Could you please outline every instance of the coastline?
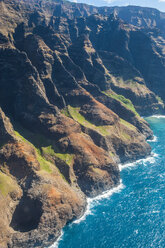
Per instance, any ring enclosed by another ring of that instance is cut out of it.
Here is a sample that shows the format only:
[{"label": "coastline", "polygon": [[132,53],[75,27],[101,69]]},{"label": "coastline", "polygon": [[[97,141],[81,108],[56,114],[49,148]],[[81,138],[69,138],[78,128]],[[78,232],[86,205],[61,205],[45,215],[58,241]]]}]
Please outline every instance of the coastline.
[{"label": "coastline", "polygon": [[[102,241],[106,240],[107,248],[110,241],[114,240],[116,247],[120,247],[122,239],[116,241],[116,237],[120,237],[120,233],[124,235],[124,225],[128,217],[128,233],[124,236],[123,243],[127,245],[122,247],[132,247],[131,244],[137,240],[137,248],[140,243],[141,245],[154,243],[157,248],[158,243],[163,244],[164,239],[161,235],[161,232],[163,225],[162,215],[164,212],[162,199],[164,194],[163,191],[164,187],[163,183],[165,178],[164,175],[164,140],[162,140],[161,132],[164,124],[165,116],[159,123],[153,116],[153,120],[149,121],[151,127],[155,134],[154,139],[148,141],[152,147],[151,155],[143,159],[140,159],[132,163],[125,163],[121,169],[121,176],[125,188],[119,194],[115,194],[111,197],[95,203],[94,209],[90,209],[94,216],[89,216],[85,221],[78,225],[74,225],[64,229],[64,235],[61,241],[57,247],[67,247],[67,241],[68,243],[68,247],[78,247],[74,244],[80,244],[83,239],[88,235],[88,232],[92,232],[97,224],[96,234],[94,230],[93,237],[89,237],[89,240],[84,240],[86,247],[93,247],[92,244],[95,244],[97,248]],[[162,221],[160,227],[153,229],[155,223],[159,223],[159,220]],[[147,234],[143,233],[143,222],[146,229],[148,226]],[[117,211],[122,208],[121,217],[118,217]],[[84,231],[80,236],[79,241],[76,240],[79,236],[78,231]],[[113,237],[106,236],[112,230]],[[158,234],[159,240],[155,241],[154,237]],[[132,235],[132,241],[129,240],[130,232]],[[119,227],[120,232],[115,236]],[[118,226],[119,220],[121,220],[121,225]],[[135,218],[136,214],[141,216]],[[74,232],[73,239],[71,233]],[[150,224],[152,225],[152,229],[150,229]],[[105,227],[105,231],[102,235],[102,233]],[[157,127],[158,123],[161,125]],[[132,224],[136,221],[135,225]],[[118,206],[116,209],[116,203]],[[99,222],[101,226],[99,228]],[[141,223],[141,226],[137,225]],[[86,227],[86,230],[82,230]],[[150,198],[152,199],[150,203]]]},{"label": "coastline", "polygon": [[[83,221],[85,220],[88,215],[93,215],[92,210],[92,206],[96,203],[98,204],[100,200],[107,198],[111,196],[115,193],[119,193],[121,190],[125,188],[125,186],[122,182],[122,179],[120,179],[120,181],[119,185],[109,190],[104,192],[93,198],[87,198],[87,205],[83,215],[79,218],[70,223],[69,225],[78,224]],[[120,173],[122,170],[136,166],[138,166],[139,163],[143,163],[145,164],[147,162],[154,163],[155,159],[158,155],[152,151],[151,150],[151,154],[148,156],[147,156],[144,158],[139,159],[132,162],[127,162],[123,164],[118,164]],[[59,244],[59,243],[62,239],[64,234],[64,232],[62,228],[60,236],[58,238],[55,242],[55,243],[48,247],[46,248],[58,248]],[[160,119],[161,118],[165,118],[165,115],[152,115],[144,118],[156,118]],[[158,138],[154,135],[153,134],[153,139],[149,139],[146,141],[150,143],[157,142]]]},{"label": "coastline", "polygon": [[[143,224],[149,224],[148,229],[155,230],[156,226],[153,218],[153,227],[145,218],[139,223],[140,215],[146,205],[146,215],[162,206],[160,216],[156,224],[162,223],[158,230],[162,236],[165,244],[164,212],[165,170],[165,93],[164,83],[165,73],[165,54],[163,48],[165,44],[164,30],[165,20],[160,11],[138,6],[117,7],[117,12],[105,6],[99,8],[81,3],[70,3],[60,0],[21,0],[0,0],[0,26],[0,61],[2,65],[0,69],[0,169],[0,248],[100,248],[118,247],[123,248],[144,247],[148,240],[146,229],[142,230]],[[134,227],[141,230],[137,239],[134,235]],[[155,198],[155,209],[150,203]],[[155,240],[152,231],[147,233]],[[152,186],[153,196],[149,197],[151,191],[150,186]],[[163,200],[159,200],[159,189]],[[134,236],[129,244],[130,234]],[[147,202],[143,196],[147,194]],[[154,247],[160,246],[158,241]],[[150,242],[149,248],[153,246]],[[128,221],[130,216],[130,226]]]},{"label": "coastline", "polygon": [[[87,198],[87,205],[84,214],[79,218],[70,223],[69,225],[78,224],[83,221],[85,220],[88,215],[93,215],[92,211],[92,207],[96,204],[99,204],[99,200],[100,202],[103,198],[104,199],[111,197],[114,193],[120,193],[125,187],[126,186],[122,183],[122,179],[120,179],[120,181],[119,185],[107,191],[106,191],[99,195],[93,198]],[[155,159],[153,159],[159,155],[157,154],[152,151],[151,150],[151,154],[145,158],[139,159],[133,162],[123,163],[125,164],[119,164],[119,168],[120,172],[125,169],[140,165],[139,164],[139,163],[143,163],[145,164],[147,162],[154,163]],[[49,248],[58,248],[59,244],[59,243],[62,239],[64,234],[63,228],[61,231],[61,234],[54,244],[48,247]],[[154,136],[154,139],[150,140],[146,140],[149,142],[156,142],[158,137]],[[164,119],[165,117],[165,116],[163,117]],[[155,116],[150,116],[153,117]]]},{"label": "coastline", "polygon": [[151,118],[151,117],[160,119],[161,118],[165,118],[165,115],[151,115],[153,116],[149,116],[146,118]]},{"label": "coastline", "polygon": [[[78,224],[83,221],[85,220],[88,215],[93,215],[92,210],[92,205],[93,207],[94,203],[98,203],[101,200],[107,198],[111,196],[115,193],[119,193],[125,187],[122,182],[122,180],[121,179],[119,185],[107,191],[106,191],[99,195],[93,198],[87,198],[87,205],[86,209],[84,213],[80,218],[75,220],[68,225]],[[58,248],[59,242],[61,241],[64,234],[64,232],[62,228],[61,234],[57,240],[56,240],[54,244],[48,247],[49,248]]]}]

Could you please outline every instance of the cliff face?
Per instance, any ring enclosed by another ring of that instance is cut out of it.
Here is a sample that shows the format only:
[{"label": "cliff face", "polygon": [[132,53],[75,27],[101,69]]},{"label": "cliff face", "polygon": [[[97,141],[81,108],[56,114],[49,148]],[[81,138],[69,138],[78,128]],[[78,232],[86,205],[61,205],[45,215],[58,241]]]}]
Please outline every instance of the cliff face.
[{"label": "cliff face", "polygon": [[[97,8],[85,5],[59,1],[16,1],[0,0],[0,150],[0,239],[1,247],[44,247],[52,243],[59,235],[61,228],[70,221],[82,215],[86,206],[86,196],[94,196],[119,184],[120,177],[118,163],[132,161],[148,155],[151,150],[145,139],[152,137],[152,132],[147,124],[139,115],[163,113],[165,96],[163,86],[165,75],[164,37],[161,31],[162,26],[153,21],[157,26],[137,25],[133,17],[127,20],[130,24],[125,22],[112,13],[114,8]],[[115,9],[124,18],[125,9]],[[133,9],[128,9],[129,16],[134,16]],[[148,9],[149,18],[153,17]]]}]

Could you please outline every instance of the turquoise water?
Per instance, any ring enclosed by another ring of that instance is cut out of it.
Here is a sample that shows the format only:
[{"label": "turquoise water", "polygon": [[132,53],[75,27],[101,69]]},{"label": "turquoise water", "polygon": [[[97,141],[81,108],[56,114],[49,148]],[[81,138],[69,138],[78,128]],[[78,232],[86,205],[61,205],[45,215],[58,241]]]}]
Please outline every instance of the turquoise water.
[{"label": "turquoise water", "polygon": [[150,124],[155,136],[155,140],[150,143],[152,147],[152,155],[146,159],[141,160],[131,164],[125,165],[121,172],[121,178],[122,180],[120,186],[116,189],[107,193],[102,196],[97,198],[93,201],[89,200],[88,210],[83,218],[71,224],[65,228],[61,239],[52,247],[65,248],[165,248],[165,118],[150,117],[146,119]]}]

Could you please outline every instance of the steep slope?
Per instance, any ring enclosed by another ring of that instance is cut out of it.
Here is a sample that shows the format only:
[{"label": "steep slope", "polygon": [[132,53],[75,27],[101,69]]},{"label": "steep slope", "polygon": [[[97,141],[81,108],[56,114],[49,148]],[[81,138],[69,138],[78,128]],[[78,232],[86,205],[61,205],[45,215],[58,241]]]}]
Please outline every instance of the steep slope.
[{"label": "steep slope", "polygon": [[86,205],[85,199],[81,192],[78,188],[71,187],[63,178],[63,177],[54,164],[43,158],[35,147],[16,133],[14,131],[9,119],[5,117],[4,113],[0,109],[0,130],[3,135],[5,144],[1,147],[0,154],[0,161],[1,165],[0,176],[0,195],[1,199],[0,203],[2,212],[0,216],[1,220],[1,224],[0,228],[1,232],[0,239],[1,247],[6,247],[7,243],[9,247],[22,247],[22,245],[29,247],[31,247],[41,243],[40,238],[45,246],[48,239],[51,243],[52,236],[54,238],[58,236],[61,228],[67,221],[81,215]]},{"label": "steep slope", "polygon": [[[93,197],[119,184],[120,178],[118,164],[144,157],[150,154],[151,149],[145,140],[153,135],[147,123],[139,116],[164,112],[164,91],[162,87],[164,80],[164,62],[163,37],[158,37],[154,30],[150,32],[142,27],[137,27],[125,23],[112,14],[112,9],[104,8],[97,8],[85,5],[59,1],[1,0],[0,5],[0,150],[0,203],[1,209],[7,209],[0,212],[0,241],[3,247],[43,247],[53,243],[58,236],[62,227],[72,220],[81,216],[85,209],[87,196]],[[146,50],[139,47],[138,42],[145,42]]]}]

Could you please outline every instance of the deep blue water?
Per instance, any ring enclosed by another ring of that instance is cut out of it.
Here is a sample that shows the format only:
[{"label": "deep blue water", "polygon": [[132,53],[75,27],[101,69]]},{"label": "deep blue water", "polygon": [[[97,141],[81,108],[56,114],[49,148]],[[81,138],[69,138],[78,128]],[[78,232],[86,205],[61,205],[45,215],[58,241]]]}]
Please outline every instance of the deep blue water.
[{"label": "deep blue water", "polygon": [[155,136],[157,137],[154,142],[150,142],[152,149],[152,156],[148,158],[126,166],[121,170],[121,177],[122,181],[119,188],[109,192],[105,195],[97,198],[93,201],[89,201],[88,215],[85,216],[80,220],[66,227],[60,241],[52,247],[65,248],[165,248],[165,118],[150,117],[146,119],[150,124]]}]

